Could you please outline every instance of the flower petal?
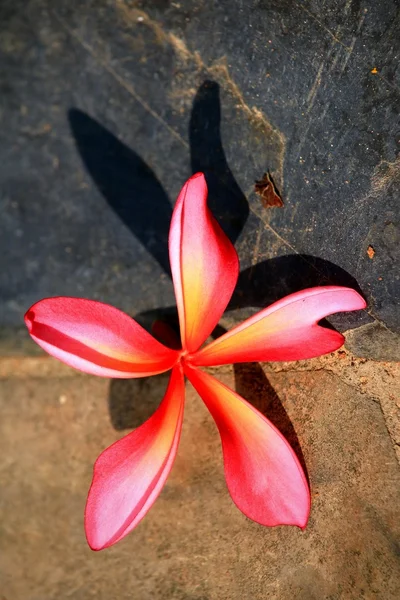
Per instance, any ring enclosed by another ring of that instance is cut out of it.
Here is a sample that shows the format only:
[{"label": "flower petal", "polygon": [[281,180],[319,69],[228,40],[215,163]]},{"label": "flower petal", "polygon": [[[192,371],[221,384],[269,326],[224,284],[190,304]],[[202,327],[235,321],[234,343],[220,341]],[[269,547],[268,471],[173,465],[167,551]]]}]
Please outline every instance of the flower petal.
[{"label": "flower petal", "polygon": [[166,371],[176,363],[179,357],[179,353],[164,346],[156,340],[129,316],[112,306],[91,300],[67,297],[57,297],[42,300],[32,306],[25,315],[25,321],[32,339],[51,355],[71,366],[85,372],[106,377],[123,378],[141,377]]},{"label": "flower petal", "polygon": [[218,224],[207,207],[207,187],[203,173],[197,173],[186,182],[176,202],[171,223],[169,238],[169,250],[171,267],[180,322],[182,347],[190,352],[196,351],[210,334],[218,322],[230,299],[237,281],[239,266],[235,249]]},{"label": "flower petal", "polygon": [[337,350],[344,343],[344,337],[338,332],[319,326],[317,322],[328,315],[343,311],[350,311],[365,308],[366,302],[354,289],[331,286],[307,289],[290,295],[258,313],[202,349],[189,359],[191,364],[201,366],[217,365],[235,362],[300,360],[314,357]]},{"label": "flower petal", "polygon": [[263,525],[269,526],[282,525],[296,525],[302,528],[306,526],[310,509],[310,497],[308,485],[300,464],[293,450],[278,430],[260,413],[240,396],[210,375],[186,366],[185,373],[207,406],[216,422],[221,437],[224,459],[225,477],[230,494],[237,507],[249,518]]},{"label": "flower petal", "polygon": [[85,513],[85,528],[88,544],[94,550],[100,550],[112,545],[128,534],[143,518],[157,498],[170,472],[178,447],[183,417],[184,399],[184,378],[179,365],[172,371],[170,381],[164,399],[155,413],[143,425],[108,448],[100,455],[95,464],[92,484],[88,496]]}]

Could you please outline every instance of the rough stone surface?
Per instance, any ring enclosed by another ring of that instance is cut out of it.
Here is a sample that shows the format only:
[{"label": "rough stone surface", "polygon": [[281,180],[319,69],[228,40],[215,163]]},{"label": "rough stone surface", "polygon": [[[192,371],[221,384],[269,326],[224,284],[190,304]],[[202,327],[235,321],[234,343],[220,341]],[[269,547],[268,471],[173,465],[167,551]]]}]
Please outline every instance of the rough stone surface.
[{"label": "rough stone surface", "polygon": [[[239,251],[243,269],[230,309],[248,311],[306,286],[331,283],[359,286],[368,300],[368,311],[332,319],[334,325],[342,330],[378,322],[392,332],[398,329],[398,224],[399,164],[396,160],[399,82],[395,50],[399,26],[396,0],[298,2],[293,0],[239,2],[100,0],[82,2],[39,0],[17,0],[0,5],[1,105],[2,148],[0,158],[1,193],[0,254],[0,324],[7,349],[26,309],[38,298],[60,294],[86,296],[110,302],[132,314],[159,310],[174,304],[166,248],[169,217],[180,186],[193,171],[204,170],[209,184],[211,206]],[[265,209],[253,191],[254,181],[269,169],[285,201],[283,209]],[[367,355],[377,358],[389,350],[381,336],[375,336]]]},{"label": "rough stone surface", "polygon": [[[277,424],[304,459],[311,483],[313,505],[309,525],[304,532],[292,527],[264,528],[246,519],[234,506],[225,487],[218,433],[208,413],[192,388],[187,383],[187,404],[183,434],[176,463],[161,496],[138,528],[115,547],[96,554],[87,548],[83,531],[83,511],[93,463],[99,452],[123,433],[116,431],[145,419],[154,410],[155,399],[165,385],[165,377],[138,382],[109,381],[77,374],[49,358],[11,359],[0,361],[0,452],[2,459],[0,478],[0,577],[2,598],[9,600],[108,600],[112,598],[146,600],[298,600],[397,599],[400,594],[399,529],[399,503],[400,471],[376,394],[391,387],[391,365],[382,363],[382,371],[374,371],[373,363],[337,353],[319,361],[268,366],[248,365],[213,370],[215,375],[235,388]],[[358,379],[369,376],[368,385]]]},{"label": "rough stone surface", "polygon": [[365,358],[374,358],[377,360],[393,360],[400,361],[400,349],[399,338],[391,331],[378,322],[370,323],[347,332],[346,339],[346,346],[352,353]]}]

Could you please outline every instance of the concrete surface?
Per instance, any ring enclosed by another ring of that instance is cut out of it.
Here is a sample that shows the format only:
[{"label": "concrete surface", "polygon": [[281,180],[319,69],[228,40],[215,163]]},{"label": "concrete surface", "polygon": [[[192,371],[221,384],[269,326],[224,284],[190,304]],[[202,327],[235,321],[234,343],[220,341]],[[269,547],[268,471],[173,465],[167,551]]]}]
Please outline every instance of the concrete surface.
[{"label": "concrete surface", "polygon": [[83,511],[93,463],[100,451],[124,433],[120,429],[143,421],[153,411],[165,388],[166,376],[143,381],[112,381],[81,375],[47,357],[1,359],[0,364],[0,453],[2,460],[0,475],[0,576],[2,600],[240,600],[378,600],[395,600],[400,596],[399,517],[400,468],[395,455],[395,428],[399,380],[396,365],[357,359],[344,350],[320,359],[291,363],[229,367],[214,369],[215,375],[235,388],[274,421],[302,454],[312,486],[312,514],[305,532],[290,527],[264,528],[246,519],[233,505],[225,487],[218,434],[209,414],[189,383],[183,434],[176,463],[161,496],[137,529],[115,547],[95,554],[86,545],[83,529]]}]

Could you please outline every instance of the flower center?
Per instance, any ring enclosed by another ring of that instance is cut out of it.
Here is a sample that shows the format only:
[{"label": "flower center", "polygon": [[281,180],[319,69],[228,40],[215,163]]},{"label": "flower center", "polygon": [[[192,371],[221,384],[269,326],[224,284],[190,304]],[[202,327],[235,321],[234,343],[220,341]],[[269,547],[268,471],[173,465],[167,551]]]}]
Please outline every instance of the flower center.
[{"label": "flower center", "polygon": [[181,350],[180,354],[179,361],[183,364],[188,362],[187,357],[188,359],[189,354],[187,350]]}]

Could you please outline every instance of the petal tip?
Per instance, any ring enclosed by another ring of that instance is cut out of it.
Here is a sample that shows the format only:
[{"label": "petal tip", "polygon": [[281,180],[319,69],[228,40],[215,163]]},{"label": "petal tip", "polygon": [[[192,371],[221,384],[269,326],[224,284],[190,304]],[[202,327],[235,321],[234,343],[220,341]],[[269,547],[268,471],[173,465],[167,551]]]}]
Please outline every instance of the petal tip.
[{"label": "petal tip", "polygon": [[189,192],[198,193],[202,196],[204,203],[207,199],[208,189],[204,173],[202,172],[197,172],[190,177],[186,182],[183,189],[185,189],[187,194]]},{"label": "petal tip", "polygon": [[29,309],[24,316],[24,320],[26,325],[29,332],[30,333],[32,333],[33,325],[35,318],[35,312],[31,309]]},{"label": "petal tip", "polygon": [[303,531],[305,531],[308,525],[309,518],[310,514],[310,503],[308,506],[307,514],[306,514],[304,519],[300,520],[299,521],[299,522],[295,524],[297,527]]},{"label": "petal tip", "polygon": [[85,535],[87,543],[91,551],[95,552],[99,552],[108,548],[113,545],[113,540],[105,540],[101,541],[95,531],[90,531],[87,521],[86,511],[85,513],[85,526],[84,524],[85,531]]},{"label": "petal tip", "polygon": [[84,528],[86,540],[89,547],[93,552],[99,552],[115,544],[120,539],[117,535],[118,527],[112,526],[110,529],[110,520],[105,520],[96,518],[96,507],[93,507],[93,496],[92,492],[94,487],[94,480],[97,463],[102,456],[101,454],[97,459],[94,465],[93,479],[88,494],[84,514]]},{"label": "petal tip", "polygon": [[86,537],[87,543],[91,551],[92,550],[94,552],[98,552],[106,548],[108,546],[106,545],[97,545],[89,540],[88,536],[86,534]]},{"label": "petal tip", "polygon": [[203,172],[198,172],[194,174],[189,178],[189,179],[187,183],[198,178],[202,178],[205,182],[205,177]]},{"label": "petal tip", "polygon": [[306,518],[306,520],[301,523],[296,524],[297,527],[303,532],[307,529],[309,517],[309,513]]},{"label": "petal tip", "polygon": [[359,310],[364,309],[367,307],[367,303],[364,297],[358,292],[352,288],[347,288],[348,290],[352,292],[354,299],[354,303],[352,307],[348,309],[351,310]]},{"label": "petal tip", "polygon": [[89,547],[91,551],[96,552],[100,552],[112,546],[114,544],[111,542],[106,542],[102,544],[96,542],[89,539],[87,532],[86,534],[86,540]]},{"label": "petal tip", "polygon": [[276,525],[287,526],[297,527],[303,531],[307,528],[310,515],[311,505],[309,499],[307,501],[307,506],[305,512],[299,511],[301,513],[293,515],[286,520],[276,523]]}]

